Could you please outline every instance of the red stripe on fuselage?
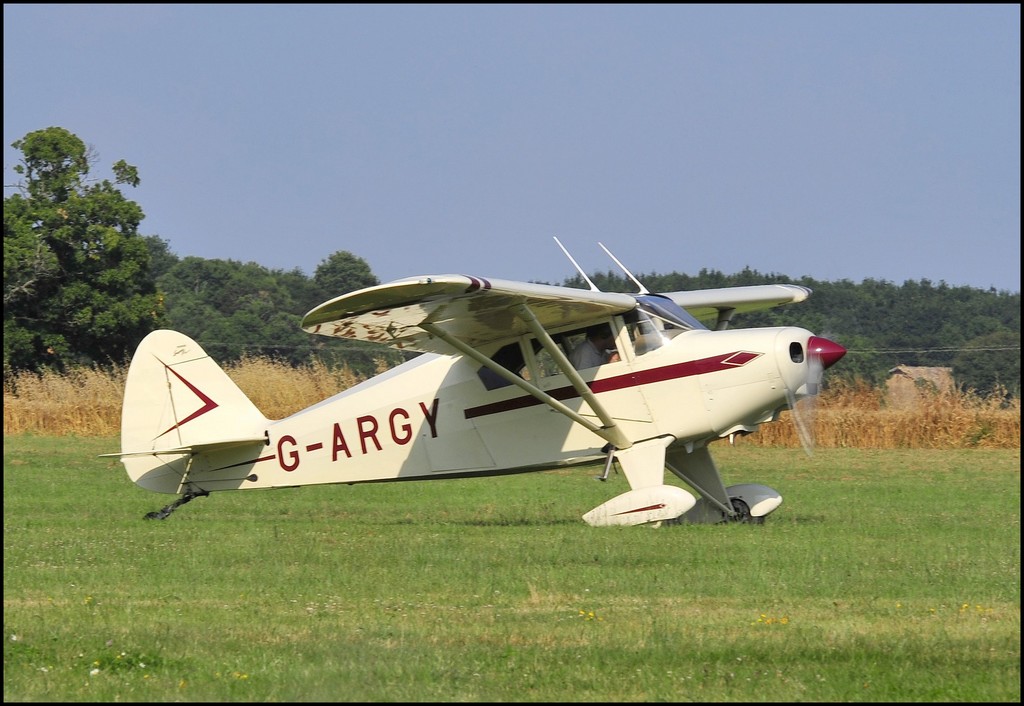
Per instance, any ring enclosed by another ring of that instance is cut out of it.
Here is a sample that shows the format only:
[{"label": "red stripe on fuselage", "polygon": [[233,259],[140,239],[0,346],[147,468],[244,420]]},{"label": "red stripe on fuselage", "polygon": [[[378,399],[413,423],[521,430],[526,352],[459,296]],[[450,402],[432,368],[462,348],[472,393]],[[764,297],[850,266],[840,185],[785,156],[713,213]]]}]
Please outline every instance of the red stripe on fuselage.
[{"label": "red stripe on fuselage", "polygon": [[[741,367],[761,356],[763,354],[744,351],[738,351],[722,355],[655,368],[597,380],[588,383],[588,387],[596,394],[715,372]],[[465,418],[470,419],[538,405],[542,402],[530,394],[506,400],[465,409]],[[566,386],[547,391],[551,396],[560,401],[575,398],[579,396],[573,386]]]}]

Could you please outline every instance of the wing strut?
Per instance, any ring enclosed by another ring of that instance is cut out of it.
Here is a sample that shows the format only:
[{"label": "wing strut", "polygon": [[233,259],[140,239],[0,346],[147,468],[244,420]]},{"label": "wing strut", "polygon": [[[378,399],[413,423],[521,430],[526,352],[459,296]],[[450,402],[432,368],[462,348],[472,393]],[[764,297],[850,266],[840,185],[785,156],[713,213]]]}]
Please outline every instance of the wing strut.
[{"label": "wing strut", "polygon": [[467,344],[433,324],[425,322],[419,324],[420,328],[439,338],[469,357],[483,365],[545,404],[591,431],[620,449],[628,448],[633,445],[597,400],[593,393],[540,324],[527,306],[521,304],[516,307],[517,311],[544,347],[550,352],[562,371],[566,374],[576,390],[589,405],[605,426],[599,426],[553,397]]},{"label": "wing strut", "polygon": [[580,397],[585,400],[604,425],[601,432],[596,432],[619,449],[629,448],[633,444],[621,431],[612,417],[596,398],[592,391],[569,360],[543,327],[528,306],[521,303],[513,307],[535,335],[537,339],[550,354],[558,367],[567,377]]}]

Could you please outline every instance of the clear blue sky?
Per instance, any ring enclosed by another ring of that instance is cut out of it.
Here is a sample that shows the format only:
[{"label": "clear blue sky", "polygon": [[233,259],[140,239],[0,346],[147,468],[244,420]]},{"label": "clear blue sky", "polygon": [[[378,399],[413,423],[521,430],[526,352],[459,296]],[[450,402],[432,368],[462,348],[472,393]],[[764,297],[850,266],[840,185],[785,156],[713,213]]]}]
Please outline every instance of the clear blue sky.
[{"label": "clear blue sky", "polygon": [[5,4],[4,9],[4,195],[8,195],[19,155],[9,144],[34,130],[58,125],[80,136],[99,156],[94,176],[110,178],[110,165],[122,158],[139,169],[142,185],[124,192],[146,212],[141,232],[165,238],[176,255],[234,259],[312,274],[318,263],[340,249],[362,256],[381,281],[422,274],[458,273],[497,278],[559,282],[576,273],[551,238],[558,236],[588,273],[616,268],[596,243],[603,242],[634,274],[753,270],[823,280],[918,280],[1020,291],[1020,5],[39,5]]}]

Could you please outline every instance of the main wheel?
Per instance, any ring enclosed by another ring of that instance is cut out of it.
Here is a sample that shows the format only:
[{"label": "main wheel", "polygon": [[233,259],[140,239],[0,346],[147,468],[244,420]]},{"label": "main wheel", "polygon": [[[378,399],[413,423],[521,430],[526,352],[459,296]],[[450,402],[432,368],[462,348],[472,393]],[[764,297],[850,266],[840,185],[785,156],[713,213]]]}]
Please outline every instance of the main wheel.
[{"label": "main wheel", "polygon": [[743,500],[739,498],[730,498],[731,504],[736,514],[730,520],[736,522],[754,524],[764,524],[765,517],[752,517],[750,511],[748,504]]}]

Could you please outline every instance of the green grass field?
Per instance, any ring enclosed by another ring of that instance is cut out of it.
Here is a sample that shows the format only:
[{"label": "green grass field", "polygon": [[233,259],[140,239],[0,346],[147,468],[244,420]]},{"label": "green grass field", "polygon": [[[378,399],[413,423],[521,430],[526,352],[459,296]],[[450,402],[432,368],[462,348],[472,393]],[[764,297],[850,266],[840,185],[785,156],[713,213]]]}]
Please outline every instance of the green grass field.
[{"label": "green grass field", "polygon": [[812,459],[797,450],[715,446],[715,455],[728,483],[763,482],[780,490],[786,503],[763,525],[590,528],[579,516],[627,487],[621,475],[597,483],[597,468],[499,478],[225,493],[197,499],[161,522],[142,518],[175,498],[138,489],[129,482],[120,464],[96,455],[117,450],[118,440],[4,436],[4,701],[810,701],[1020,702],[1020,451],[915,451],[819,450]]}]

